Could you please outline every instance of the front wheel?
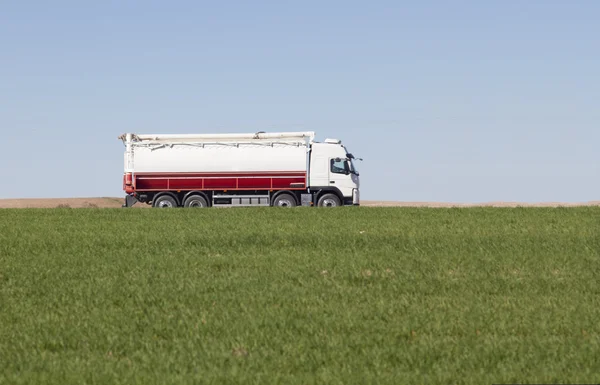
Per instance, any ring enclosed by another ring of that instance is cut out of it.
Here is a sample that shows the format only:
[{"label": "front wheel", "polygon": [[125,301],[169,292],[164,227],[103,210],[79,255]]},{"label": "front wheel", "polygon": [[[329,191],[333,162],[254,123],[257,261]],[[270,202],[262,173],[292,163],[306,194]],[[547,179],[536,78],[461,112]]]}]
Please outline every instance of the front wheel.
[{"label": "front wheel", "polygon": [[321,207],[336,207],[341,206],[341,202],[337,195],[329,193],[322,196],[318,201],[318,206]]}]

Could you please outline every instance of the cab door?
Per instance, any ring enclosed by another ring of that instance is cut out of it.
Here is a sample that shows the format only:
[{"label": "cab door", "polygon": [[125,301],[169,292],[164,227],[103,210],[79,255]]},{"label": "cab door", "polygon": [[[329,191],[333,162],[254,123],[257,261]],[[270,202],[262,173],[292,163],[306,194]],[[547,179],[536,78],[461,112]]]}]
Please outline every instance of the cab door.
[{"label": "cab door", "polygon": [[343,158],[329,158],[329,186],[333,187],[337,187],[340,191],[345,197],[351,197],[354,186],[347,159]]}]

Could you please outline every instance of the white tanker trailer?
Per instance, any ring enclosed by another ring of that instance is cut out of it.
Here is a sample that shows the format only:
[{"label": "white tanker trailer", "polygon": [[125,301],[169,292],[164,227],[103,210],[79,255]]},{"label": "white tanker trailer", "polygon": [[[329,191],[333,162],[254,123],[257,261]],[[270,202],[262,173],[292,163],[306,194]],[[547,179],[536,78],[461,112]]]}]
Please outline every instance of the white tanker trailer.
[{"label": "white tanker trailer", "polygon": [[328,139],[323,142],[314,142],[315,132],[258,133],[252,134],[140,135],[129,133],[119,137],[125,144],[125,167],[122,187],[127,194],[124,207],[130,207],[138,201],[160,208],[181,207],[240,206],[272,206],[293,207],[298,205],[332,207],[344,205],[360,205],[359,176],[354,164],[355,157],[338,140]]}]

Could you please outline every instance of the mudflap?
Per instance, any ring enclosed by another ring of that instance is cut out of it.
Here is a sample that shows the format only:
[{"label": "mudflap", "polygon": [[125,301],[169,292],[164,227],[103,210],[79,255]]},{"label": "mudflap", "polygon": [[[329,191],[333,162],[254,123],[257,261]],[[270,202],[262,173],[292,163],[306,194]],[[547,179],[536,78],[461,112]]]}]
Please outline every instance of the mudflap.
[{"label": "mudflap", "polygon": [[132,207],[134,204],[138,202],[138,199],[132,194],[125,196],[125,203],[121,206],[124,208]]}]

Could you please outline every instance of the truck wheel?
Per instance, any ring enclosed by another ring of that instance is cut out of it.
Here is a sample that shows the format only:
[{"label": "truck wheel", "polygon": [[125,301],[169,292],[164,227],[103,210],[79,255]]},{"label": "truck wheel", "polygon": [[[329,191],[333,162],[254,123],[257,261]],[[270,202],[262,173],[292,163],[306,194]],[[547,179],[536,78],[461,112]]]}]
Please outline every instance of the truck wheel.
[{"label": "truck wheel", "polygon": [[208,207],[208,204],[206,200],[203,196],[199,195],[191,195],[185,199],[183,207],[188,208],[203,208]]},{"label": "truck wheel", "polygon": [[324,194],[318,201],[318,206],[321,207],[337,207],[341,205],[341,202],[339,198],[334,194]]},{"label": "truck wheel", "polygon": [[177,202],[172,196],[168,195],[162,195],[154,201],[153,206],[153,207],[160,208],[175,208],[178,206]]},{"label": "truck wheel", "polygon": [[278,207],[295,207],[296,205],[296,201],[294,197],[292,195],[288,194],[281,194],[276,197],[273,202],[273,206]]}]

